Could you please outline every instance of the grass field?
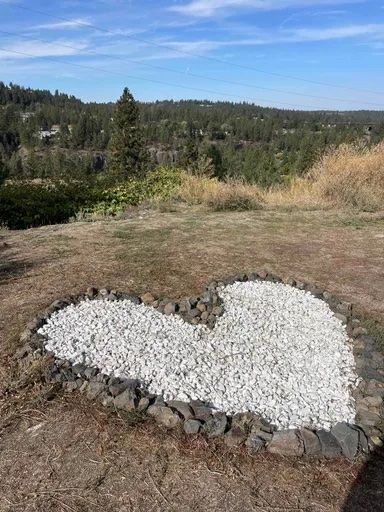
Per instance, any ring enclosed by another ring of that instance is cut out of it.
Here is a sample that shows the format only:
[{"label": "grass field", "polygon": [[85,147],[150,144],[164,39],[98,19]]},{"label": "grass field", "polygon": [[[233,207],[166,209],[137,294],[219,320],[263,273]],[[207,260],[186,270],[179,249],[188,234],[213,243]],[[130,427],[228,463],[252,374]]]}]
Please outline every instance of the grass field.
[{"label": "grass field", "polygon": [[[375,510],[384,469],[371,471],[361,487],[353,483],[360,471],[368,471],[363,462],[290,460],[266,455],[251,458],[241,451],[231,452],[220,443],[185,437],[178,433],[166,433],[148,421],[135,423],[131,418],[115,415],[83,399],[42,384],[38,372],[22,372],[12,359],[22,327],[40,310],[57,298],[83,291],[90,285],[158,294],[172,298],[197,293],[206,282],[213,278],[265,268],[282,277],[288,276],[316,284],[355,304],[358,311],[383,344],[384,304],[384,215],[328,211],[314,212],[251,211],[247,212],[208,212],[198,208],[179,208],[178,212],[164,213],[141,209],[125,220],[47,226],[24,231],[2,231],[0,237],[0,331],[1,335],[0,398],[0,511],[74,511],[78,512],[113,511],[292,511],[321,512]],[[363,500],[361,509],[356,500],[350,509],[343,505],[349,494]]]}]

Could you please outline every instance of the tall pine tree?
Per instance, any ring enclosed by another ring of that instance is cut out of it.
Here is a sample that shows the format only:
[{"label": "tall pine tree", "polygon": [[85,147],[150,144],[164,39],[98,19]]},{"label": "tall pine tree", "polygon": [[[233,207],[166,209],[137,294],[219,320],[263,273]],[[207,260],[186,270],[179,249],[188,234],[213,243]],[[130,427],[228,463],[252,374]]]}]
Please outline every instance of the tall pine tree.
[{"label": "tall pine tree", "polygon": [[141,131],[139,125],[139,110],[134,98],[127,88],[125,88],[123,94],[117,102],[113,118],[111,139],[109,147],[110,152],[109,171],[116,179],[125,179],[129,177],[141,177],[145,172],[148,159],[146,151],[143,142]]}]

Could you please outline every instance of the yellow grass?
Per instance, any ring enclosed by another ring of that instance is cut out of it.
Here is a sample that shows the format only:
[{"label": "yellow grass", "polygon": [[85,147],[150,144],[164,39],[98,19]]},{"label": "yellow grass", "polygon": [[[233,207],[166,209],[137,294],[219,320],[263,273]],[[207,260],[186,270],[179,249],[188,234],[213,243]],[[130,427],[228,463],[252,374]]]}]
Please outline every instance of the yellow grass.
[{"label": "yellow grass", "polygon": [[360,144],[344,145],[329,150],[314,166],[305,178],[296,178],[287,186],[268,191],[264,196],[266,203],[273,207],[325,208],[354,208],[359,210],[372,211],[384,209],[384,141],[370,148]]},{"label": "yellow grass", "polygon": [[261,189],[255,185],[247,184],[240,180],[232,180],[224,182],[219,181],[215,178],[192,175],[186,173],[183,177],[182,184],[177,193],[178,199],[191,205],[201,204],[211,208],[216,211],[225,210],[251,210],[261,208],[263,199]]},{"label": "yellow grass", "polygon": [[265,190],[255,185],[248,184],[240,180],[231,180],[223,182],[211,177],[183,173],[182,184],[176,193],[176,198],[190,205],[203,205],[215,210],[250,210],[262,208],[301,209],[313,210],[314,209],[351,208],[364,211],[375,211],[384,209],[384,141],[372,147],[368,147],[361,144],[343,145],[329,150],[323,155],[305,177],[295,177],[287,184]]}]

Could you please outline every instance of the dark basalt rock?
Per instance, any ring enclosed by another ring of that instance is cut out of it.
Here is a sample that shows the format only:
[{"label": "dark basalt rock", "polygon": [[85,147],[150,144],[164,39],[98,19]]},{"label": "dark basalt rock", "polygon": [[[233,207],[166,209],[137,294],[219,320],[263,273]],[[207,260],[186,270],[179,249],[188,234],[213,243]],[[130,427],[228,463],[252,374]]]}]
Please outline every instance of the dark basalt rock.
[{"label": "dark basalt rock", "polygon": [[355,456],[358,450],[359,442],[359,435],[358,431],[351,427],[346,423],[339,423],[331,429],[331,434],[335,437],[339,444],[341,448],[342,452],[348,459],[352,460]]},{"label": "dark basalt rock", "polygon": [[175,428],[182,422],[178,414],[174,413],[171,408],[165,406],[157,405],[151,405],[147,411],[149,415],[155,418],[156,422],[167,428]]},{"label": "dark basalt rock", "polygon": [[308,429],[303,429],[300,431],[300,435],[303,440],[304,444],[304,454],[311,456],[317,456],[321,454],[322,450],[320,441],[316,434],[312,431]]},{"label": "dark basalt rock", "polygon": [[332,458],[341,455],[341,448],[335,437],[329,432],[324,430],[319,430],[315,433],[318,437],[321,444],[321,451],[323,455],[327,458]]},{"label": "dark basalt rock", "polygon": [[201,429],[203,424],[199,420],[193,419],[189,419],[185,421],[183,425],[184,431],[187,434],[197,434]]},{"label": "dark basalt rock", "polygon": [[288,456],[302,456],[304,452],[304,445],[298,434],[298,431],[294,430],[285,430],[281,431],[274,432],[272,439],[268,445],[267,450],[271,453]]},{"label": "dark basalt rock", "polygon": [[117,409],[121,409],[128,412],[134,410],[136,406],[137,397],[135,391],[132,391],[134,390],[128,388],[114,398],[114,404]]}]

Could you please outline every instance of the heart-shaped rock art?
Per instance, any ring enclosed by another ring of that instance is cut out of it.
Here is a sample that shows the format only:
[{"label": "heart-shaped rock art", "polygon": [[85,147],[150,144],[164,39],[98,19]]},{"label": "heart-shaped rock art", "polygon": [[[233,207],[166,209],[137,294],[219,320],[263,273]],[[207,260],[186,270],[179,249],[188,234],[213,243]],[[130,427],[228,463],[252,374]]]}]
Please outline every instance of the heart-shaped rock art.
[{"label": "heart-shaped rock art", "polygon": [[38,332],[46,336],[46,347],[58,357],[95,366],[107,374],[139,379],[151,393],[162,394],[166,400],[174,399],[183,400],[199,399],[209,402],[218,410],[230,413],[249,411],[256,412],[280,428],[310,427],[327,429],[340,421],[354,423],[355,411],[351,392],[357,381],[352,350],[345,328],[326,303],[308,293],[280,283],[264,282],[238,282],[218,290],[224,305],[224,315],[218,318],[212,331],[203,325],[191,325],[176,315],[167,316],[148,306],[135,304],[128,300],[86,300],[56,312]]}]

